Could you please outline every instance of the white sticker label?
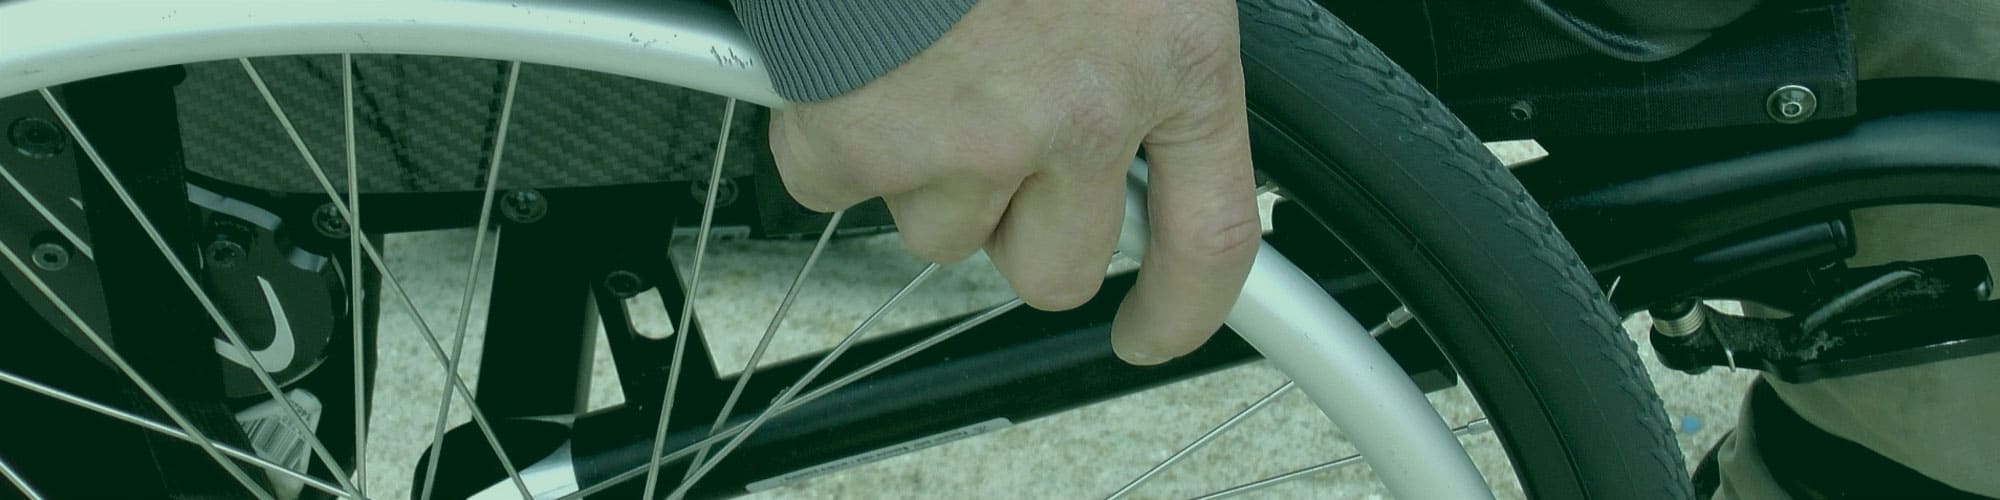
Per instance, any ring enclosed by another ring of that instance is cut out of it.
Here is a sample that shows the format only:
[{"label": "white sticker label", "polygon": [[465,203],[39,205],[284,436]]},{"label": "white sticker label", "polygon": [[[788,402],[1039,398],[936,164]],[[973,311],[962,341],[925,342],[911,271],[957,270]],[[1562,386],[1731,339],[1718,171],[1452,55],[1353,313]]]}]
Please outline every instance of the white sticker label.
[{"label": "white sticker label", "polygon": [[[237,413],[235,417],[244,430],[258,456],[295,470],[305,470],[311,457],[309,442],[310,436],[297,432],[285,413],[292,410],[280,406],[280,401],[272,400],[260,403]],[[288,400],[302,412],[309,431],[315,432],[323,409],[321,402],[309,392],[295,388],[286,394]],[[305,485],[297,479],[266,471],[281,497],[295,499]]]},{"label": "white sticker label", "polygon": [[745,487],[748,492],[757,492],[824,475],[844,469],[869,463],[1009,427],[1012,423],[1004,418],[996,418],[971,425],[840,459],[751,483]]}]

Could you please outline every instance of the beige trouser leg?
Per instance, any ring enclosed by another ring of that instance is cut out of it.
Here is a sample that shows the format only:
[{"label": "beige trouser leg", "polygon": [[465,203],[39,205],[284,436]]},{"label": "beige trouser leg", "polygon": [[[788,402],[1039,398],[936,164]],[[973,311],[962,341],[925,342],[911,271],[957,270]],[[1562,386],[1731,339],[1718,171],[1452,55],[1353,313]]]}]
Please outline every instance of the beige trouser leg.
[{"label": "beige trouser leg", "polygon": [[[1783,400],[1808,421],[1833,434],[1863,445],[1945,484],[1976,494],[2000,497],[2000,354],[1990,354],[1927,365],[1804,384],[1790,384],[1766,377]],[[2000,0],[1854,0],[1849,7],[1863,78],[1934,76],[2000,80]],[[1926,205],[1874,208],[1854,212],[1859,247],[1854,266],[1977,253],[1985,257],[1996,276],[2000,276],[2000,208]],[[1716,498],[1779,499],[1787,496],[1774,485],[1746,430],[1751,417],[1746,412],[1736,434],[1719,449],[1723,484]]]}]

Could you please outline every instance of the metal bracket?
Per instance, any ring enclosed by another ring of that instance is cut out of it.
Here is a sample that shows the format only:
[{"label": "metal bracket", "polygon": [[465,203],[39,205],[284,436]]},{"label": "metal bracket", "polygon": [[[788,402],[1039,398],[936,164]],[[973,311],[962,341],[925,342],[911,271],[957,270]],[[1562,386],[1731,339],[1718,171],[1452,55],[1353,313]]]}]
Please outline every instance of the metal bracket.
[{"label": "metal bracket", "polygon": [[[2000,301],[1985,301],[1991,283],[1982,258],[1967,256],[1930,261],[1831,271],[1820,274],[1821,284],[1863,283],[1894,273],[1914,271],[1919,275],[1831,317],[1818,328],[1808,328],[1805,323],[1819,321],[1809,312],[1782,319],[1752,318],[1721,313],[1701,303],[1687,314],[1703,318],[1694,331],[1672,336],[1656,327],[1650,337],[1663,365],[1692,374],[1717,366],[1737,366],[1761,370],[1793,383],[1856,375],[2000,351]],[[1688,321],[1664,321],[1665,325],[1685,325]]]}]

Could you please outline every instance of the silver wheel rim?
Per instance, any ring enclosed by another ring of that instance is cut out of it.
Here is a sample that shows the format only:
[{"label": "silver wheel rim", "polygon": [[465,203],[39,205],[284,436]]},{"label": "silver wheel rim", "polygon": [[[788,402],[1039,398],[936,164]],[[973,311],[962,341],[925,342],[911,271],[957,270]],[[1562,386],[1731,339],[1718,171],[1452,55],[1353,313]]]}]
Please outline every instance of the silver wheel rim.
[{"label": "silver wheel rim", "polygon": [[[766,78],[757,53],[726,13],[681,3],[640,7],[612,1],[537,5],[423,1],[390,4],[200,3],[176,6],[141,4],[102,13],[68,2],[19,2],[0,5],[0,66],[0,97],[133,69],[220,59],[312,53],[369,53],[436,55],[515,61],[514,75],[522,62],[562,66],[633,77],[718,94],[765,106],[782,106]],[[1448,428],[1367,331],[1268,244],[1229,323],[1301,387],[1356,443],[1391,491],[1406,498],[1465,498],[1491,494],[1453,435],[1475,427]],[[636,469],[652,492],[663,461],[691,455],[699,456],[683,478],[697,478],[771,415],[793,408],[874,371],[866,369],[801,395],[802,381],[753,421],[724,429],[718,420],[712,437],[680,450],[662,450],[656,435],[653,466]],[[415,312],[415,306],[358,230],[359,201],[354,196],[351,101],[347,104],[349,177],[342,192],[309,155],[302,155],[354,234],[353,265],[372,260],[391,292]],[[510,480],[493,486],[513,495],[576,497],[594,490],[581,484],[532,488],[500,453]],[[458,345],[447,351],[420,316],[418,322],[438,362],[447,367],[446,402],[456,393],[470,401],[471,391],[455,374]],[[184,422],[168,425],[148,421],[154,431],[179,431],[218,458],[243,452],[208,442]],[[1126,242],[1144,241],[1142,194],[1128,200]],[[1020,305],[1017,298],[915,347],[927,347]],[[505,133],[497,137],[481,220],[489,216]],[[351,496],[360,487],[342,477],[338,485],[308,480],[307,486]],[[838,346],[828,362],[869,327],[894,298]],[[495,451],[500,444],[476,409],[474,419]],[[937,267],[929,267],[897,295],[908,293]],[[10,250],[6,256],[23,275],[31,270]],[[706,211],[713,211],[714,178],[722,160],[718,153]],[[473,251],[475,269],[486,227],[483,223]],[[876,369],[904,358],[914,350],[876,362]],[[266,89],[264,96],[281,122],[285,117]],[[709,232],[703,230],[697,242],[697,263]],[[1351,456],[1315,467],[1322,468],[1353,462]],[[257,78],[251,61],[242,59],[247,75]],[[763,342],[784,317],[782,306]],[[797,280],[803,283],[812,266],[810,258]],[[30,487],[9,472],[8,478],[28,492]],[[1121,244],[1121,251],[1136,254],[1144,249]],[[343,78],[343,93],[351,94],[351,80]],[[476,274],[468,273],[468,299]],[[1236,494],[1251,484],[1217,494]]]}]

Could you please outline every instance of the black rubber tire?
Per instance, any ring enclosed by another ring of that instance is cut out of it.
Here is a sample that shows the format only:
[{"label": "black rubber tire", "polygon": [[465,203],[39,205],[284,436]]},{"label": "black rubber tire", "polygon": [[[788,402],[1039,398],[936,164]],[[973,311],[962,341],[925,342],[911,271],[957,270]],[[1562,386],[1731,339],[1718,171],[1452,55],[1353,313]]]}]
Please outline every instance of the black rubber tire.
[{"label": "black rubber tire", "polygon": [[1662,407],[1630,342],[1586,269],[1540,207],[1480,142],[1434,97],[1374,47],[1310,0],[1243,0],[1238,2],[1256,166],[1345,243],[1404,303],[1446,354],[1494,425],[1527,493],[1534,498],[1691,498],[1689,479]]}]

